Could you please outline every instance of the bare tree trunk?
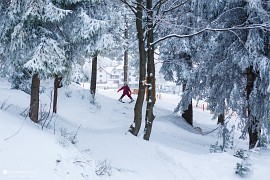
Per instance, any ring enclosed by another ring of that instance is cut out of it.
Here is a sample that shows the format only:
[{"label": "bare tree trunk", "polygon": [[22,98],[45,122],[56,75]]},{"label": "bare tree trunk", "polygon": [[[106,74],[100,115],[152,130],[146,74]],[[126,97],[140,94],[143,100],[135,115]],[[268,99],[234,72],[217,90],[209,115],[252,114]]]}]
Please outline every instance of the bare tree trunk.
[{"label": "bare tree trunk", "polygon": [[[191,99],[189,104],[188,109],[184,110],[183,115],[182,113],[182,117],[186,120],[186,122],[192,126],[193,126],[193,110],[192,103],[192,99]],[[183,92],[184,92],[186,88],[186,84],[184,82],[183,87]]]},{"label": "bare tree trunk", "polygon": [[[128,47],[127,43],[125,48],[124,55],[124,82],[128,82]],[[126,16],[125,17],[125,21],[126,25],[124,35],[126,42],[128,39],[128,24]]]},{"label": "bare tree trunk", "polygon": [[53,104],[53,112],[56,113],[57,113],[57,106],[58,88],[62,87],[61,86],[60,84],[61,84],[62,77],[60,77],[57,75],[55,75],[54,85],[54,89]]},{"label": "bare tree trunk", "polygon": [[153,109],[155,102],[155,73],[154,54],[154,47],[150,45],[152,44],[154,40],[153,29],[153,15],[152,4],[152,0],[147,0],[146,8],[147,10],[147,25],[148,29],[147,40],[147,45],[148,49],[147,54],[148,59],[147,66],[147,84],[148,82],[147,91],[148,91],[147,96],[147,104],[145,120],[144,136],[144,140],[149,140],[150,138],[153,122],[155,118],[154,114],[153,113]]},{"label": "bare tree trunk", "polygon": [[92,66],[91,81],[90,92],[93,98],[95,97],[96,92],[96,88],[97,72],[97,56],[93,58],[92,61]]},{"label": "bare tree trunk", "polygon": [[248,130],[249,136],[249,149],[251,149],[255,147],[256,145],[259,146],[260,146],[259,137],[260,137],[261,129],[259,122],[256,118],[255,116],[251,115],[247,118],[249,118],[249,126]]},{"label": "bare tree trunk", "polygon": [[39,106],[39,92],[40,84],[40,80],[38,76],[38,74],[34,74],[32,77],[31,91],[30,104],[29,116],[32,121],[36,123],[38,123]]},{"label": "bare tree trunk", "polygon": [[140,65],[139,84],[139,88],[138,95],[134,109],[134,123],[130,126],[129,131],[132,134],[136,136],[138,135],[141,126],[142,118],[142,109],[144,98],[145,92],[145,88],[143,83],[145,80],[146,68],[145,70],[146,60],[146,56],[144,44],[144,37],[143,33],[144,33],[143,29],[142,20],[142,0],[137,0],[136,13],[136,25],[138,40],[139,51],[140,57]]},{"label": "bare tree trunk", "polygon": [[216,124],[219,124],[224,125],[225,119],[224,112],[222,115],[221,113],[218,117],[218,123]]},{"label": "bare tree trunk", "polygon": [[248,121],[249,125],[248,123],[249,142],[249,147],[250,149],[254,148],[259,140],[260,132],[261,130],[259,122],[256,117],[252,115],[249,103],[249,98],[253,88],[256,77],[255,73],[253,72],[253,68],[251,65],[246,71],[247,75],[247,79],[246,94],[247,103]]}]

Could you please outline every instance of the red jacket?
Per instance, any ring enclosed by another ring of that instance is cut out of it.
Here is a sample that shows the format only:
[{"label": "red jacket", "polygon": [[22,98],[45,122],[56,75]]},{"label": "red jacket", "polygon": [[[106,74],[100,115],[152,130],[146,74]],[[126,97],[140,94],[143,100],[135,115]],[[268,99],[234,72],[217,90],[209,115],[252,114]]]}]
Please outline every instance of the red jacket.
[{"label": "red jacket", "polygon": [[129,91],[131,94],[131,91],[129,87],[130,86],[125,85],[123,86],[119,89],[118,90],[117,92],[121,91],[122,90],[123,90],[123,94],[129,94]]}]

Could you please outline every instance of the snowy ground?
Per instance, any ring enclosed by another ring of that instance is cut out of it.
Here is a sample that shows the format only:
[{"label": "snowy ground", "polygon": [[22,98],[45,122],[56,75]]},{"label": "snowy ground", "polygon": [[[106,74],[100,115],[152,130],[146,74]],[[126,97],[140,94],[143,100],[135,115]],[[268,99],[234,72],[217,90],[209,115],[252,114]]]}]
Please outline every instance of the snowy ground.
[{"label": "snowy ground", "polygon": [[[243,161],[233,156],[234,152],[241,148],[247,149],[247,141],[238,140],[236,131],[235,148],[222,153],[209,153],[210,145],[217,141],[222,142],[216,131],[206,135],[201,134],[217,128],[216,120],[211,120],[211,115],[209,111],[204,111],[200,108],[194,108],[194,126],[202,128],[202,133],[186,124],[178,115],[171,113],[180,99],[178,95],[161,94],[161,99],[157,99],[154,111],[156,118],[153,125],[152,135],[149,142],[142,140],[144,123],[138,138],[126,133],[133,120],[133,108],[135,103],[121,103],[116,100],[122,95],[114,90],[98,90],[95,106],[89,103],[89,91],[76,84],[72,84],[69,88],[63,88],[59,89],[58,115],[53,117],[50,123],[46,122],[47,128],[42,129],[42,125],[36,125],[22,115],[28,114],[26,109],[29,104],[29,95],[17,90],[10,90],[10,84],[5,80],[0,78],[0,180],[16,179],[55,180],[103,179],[110,180],[218,180],[237,180],[242,178],[235,174],[236,163]],[[268,180],[270,176],[270,151],[268,147],[254,151],[250,158],[253,171],[246,179],[255,180]],[[41,103],[49,108],[50,101],[51,83],[42,84],[46,88],[45,93],[41,94]],[[124,101],[130,101],[125,96]]]}]

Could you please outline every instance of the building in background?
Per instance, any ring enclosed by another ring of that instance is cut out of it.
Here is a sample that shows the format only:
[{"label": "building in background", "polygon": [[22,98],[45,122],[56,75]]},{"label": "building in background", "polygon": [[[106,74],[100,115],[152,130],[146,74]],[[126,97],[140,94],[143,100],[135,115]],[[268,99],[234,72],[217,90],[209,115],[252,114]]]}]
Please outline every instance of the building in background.
[{"label": "building in background", "polygon": [[[114,67],[104,67],[100,66],[97,71],[97,87],[101,87],[105,89],[108,88],[117,88],[123,85],[124,83],[124,73],[123,66],[121,65]],[[138,75],[135,68],[129,68],[128,71],[128,83],[129,87],[133,89],[138,88]]]}]

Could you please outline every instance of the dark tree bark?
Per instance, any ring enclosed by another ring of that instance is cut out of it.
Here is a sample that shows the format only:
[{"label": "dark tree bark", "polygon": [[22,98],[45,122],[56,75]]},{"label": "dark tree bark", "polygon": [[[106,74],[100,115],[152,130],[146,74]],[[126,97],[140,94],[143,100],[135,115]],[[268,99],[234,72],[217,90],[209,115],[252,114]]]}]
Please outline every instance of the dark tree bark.
[{"label": "dark tree bark", "polygon": [[146,63],[146,54],[144,44],[144,34],[142,20],[142,14],[143,10],[142,9],[142,5],[143,1],[141,0],[137,0],[136,13],[135,12],[136,20],[136,25],[138,40],[140,64],[139,84],[139,88],[138,95],[135,105],[134,110],[134,123],[130,126],[129,131],[132,134],[136,136],[138,135],[141,126],[142,118],[142,109],[145,93],[145,88],[144,84],[146,71],[145,67]]},{"label": "dark tree bark", "polygon": [[260,137],[261,129],[259,122],[255,116],[251,115],[249,117],[249,126],[248,130],[249,138],[249,149],[251,149],[255,147],[256,145],[259,146],[260,146],[259,137]]},{"label": "dark tree bark", "polygon": [[[157,8],[157,14],[159,14],[161,7],[166,1],[158,1],[154,8],[153,7],[152,0],[142,1],[144,0],[138,0],[134,3],[129,3],[125,0],[120,0],[124,3],[129,7],[136,17],[136,26],[138,39],[140,59],[140,69],[139,88],[138,97],[135,105],[134,112],[134,123],[130,127],[129,131],[136,137],[140,129],[142,118],[142,107],[144,99],[145,89],[143,82],[145,81],[145,77],[146,71],[145,72],[146,58],[145,43],[144,38],[144,34],[146,34],[147,44],[147,58],[148,62],[147,71],[148,90],[147,97],[147,106],[145,120],[144,139],[149,140],[152,128],[152,124],[155,117],[153,113],[153,109],[155,102],[155,76],[154,53],[154,44],[153,46],[154,39],[154,35],[153,30],[155,26],[153,23],[153,9]],[[143,12],[146,12],[147,16],[147,28],[143,27]],[[172,10],[184,4],[185,2],[179,4],[170,10]],[[146,7],[142,6],[146,3]],[[163,14],[169,11],[164,11]]]},{"label": "dark tree bark", "polygon": [[247,78],[246,94],[247,104],[248,122],[249,122],[248,126],[249,142],[249,148],[251,149],[255,147],[258,142],[258,146],[259,144],[259,138],[261,129],[260,126],[258,119],[251,113],[251,108],[249,104],[249,98],[253,88],[256,77],[256,75],[253,70],[253,67],[251,66],[246,70]]},{"label": "dark tree bark", "polygon": [[[193,126],[193,109],[192,104],[192,100],[191,98],[189,105],[188,104],[188,109],[184,110],[183,115],[182,113],[182,117],[186,120],[186,122],[192,126]],[[186,88],[186,84],[183,84],[183,90],[184,92]]]},{"label": "dark tree bark", "polygon": [[[124,53],[124,82],[128,82],[128,46],[126,45]],[[126,16],[125,17],[125,21],[126,25],[124,33],[124,36],[127,41],[128,37],[128,24]]]},{"label": "dark tree bark", "polygon": [[218,123],[216,124],[219,124],[224,125],[225,119],[224,112],[222,115],[221,113],[218,117]]},{"label": "dark tree bark", "polygon": [[36,123],[38,123],[39,106],[39,92],[40,84],[40,80],[38,76],[38,74],[34,74],[32,77],[31,91],[30,104],[29,116],[32,121]]},{"label": "dark tree bark", "polygon": [[146,6],[147,12],[147,25],[148,29],[147,38],[147,45],[148,49],[147,54],[148,59],[147,64],[147,84],[148,82],[147,91],[147,104],[145,121],[144,136],[144,140],[149,140],[150,138],[153,122],[155,118],[154,114],[153,113],[153,109],[155,102],[155,73],[154,54],[154,47],[150,45],[152,44],[154,40],[153,25],[153,15],[152,4],[152,0],[147,0]]},{"label": "dark tree bark", "polygon": [[58,97],[57,99],[58,95],[58,88],[62,87],[61,86],[62,77],[60,77],[57,75],[55,75],[54,85],[54,89],[53,104],[53,112],[56,113],[57,113],[57,103]]},{"label": "dark tree bark", "polygon": [[92,69],[91,78],[90,93],[94,99],[96,92],[96,88],[97,72],[97,56],[93,58],[92,61]]}]

